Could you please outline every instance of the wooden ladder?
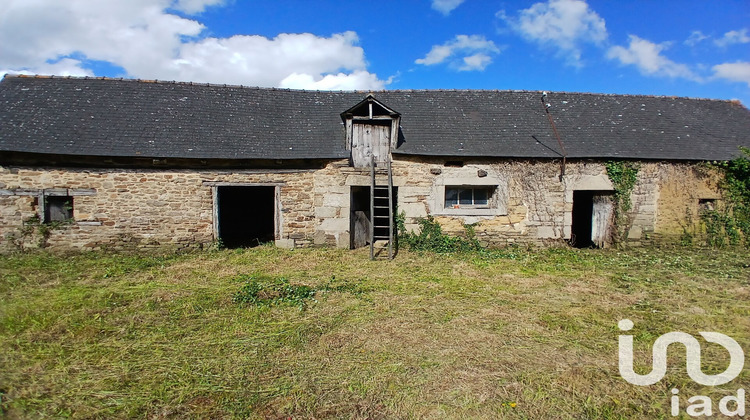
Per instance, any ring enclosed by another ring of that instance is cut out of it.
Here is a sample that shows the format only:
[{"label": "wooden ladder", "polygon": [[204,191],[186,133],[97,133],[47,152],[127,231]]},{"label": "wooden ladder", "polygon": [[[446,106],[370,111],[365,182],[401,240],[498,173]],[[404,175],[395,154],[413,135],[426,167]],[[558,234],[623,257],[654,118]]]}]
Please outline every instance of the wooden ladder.
[{"label": "wooden ladder", "polygon": [[[394,253],[394,229],[393,200],[393,187],[391,163],[389,159],[386,163],[387,181],[387,185],[378,185],[376,178],[377,172],[374,156],[371,161],[370,219],[370,259],[373,260],[384,255],[383,251],[387,249],[387,259],[393,259]],[[383,241],[387,241],[384,246]]]}]

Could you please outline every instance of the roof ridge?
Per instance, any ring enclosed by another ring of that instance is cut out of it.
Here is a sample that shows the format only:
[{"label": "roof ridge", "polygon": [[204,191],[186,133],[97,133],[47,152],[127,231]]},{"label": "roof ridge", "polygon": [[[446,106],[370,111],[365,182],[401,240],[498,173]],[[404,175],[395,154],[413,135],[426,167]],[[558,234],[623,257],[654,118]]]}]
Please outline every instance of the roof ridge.
[{"label": "roof ridge", "polygon": [[736,99],[723,99],[668,95],[629,94],[570,91],[535,90],[519,89],[447,89],[443,88],[433,89],[391,89],[373,90],[369,89],[355,90],[321,90],[268,87],[248,85],[224,84],[219,83],[149,79],[139,79],[119,77],[93,76],[71,76],[14,74],[6,73],[3,78],[59,79],[86,80],[99,80],[129,82],[161,84],[172,84],[188,86],[201,86],[277,91],[303,92],[360,93],[370,94],[375,93],[400,93],[461,92],[486,92],[509,93],[530,93],[541,94],[545,91],[549,94],[581,95],[605,97],[643,98],[664,99],[682,99],[733,103],[743,105]]}]

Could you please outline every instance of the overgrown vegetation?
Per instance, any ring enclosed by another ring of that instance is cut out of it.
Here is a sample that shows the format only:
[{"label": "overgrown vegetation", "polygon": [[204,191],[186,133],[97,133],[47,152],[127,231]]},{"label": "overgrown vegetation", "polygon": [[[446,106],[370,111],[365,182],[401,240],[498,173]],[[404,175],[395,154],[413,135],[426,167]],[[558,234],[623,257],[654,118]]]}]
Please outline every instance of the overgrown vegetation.
[{"label": "overgrown vegetation", "polygon": [[[715,402],[739,388],[750,388],[750,370],[725,387],[700,387],[685,374],[684,351],[670,351],[669,373],[659,384],[649,387],[633,386],[619,377],[617,367],[618,319],[633,319],[638,372],[648,371],[654,338],[668,331],[718,331],[733,337],[745,350],[750,349],[749,266],[744,249],[673,249],[583,250],[564,248],[534,250],[515,248],[493,252],[440,254],[402,250],[393,261],[369,261],[367,250],[304,249],[291,251],[264,246],[245,250],[223,250],[175,256],[118,255],[102,253],[62,256],[36,252],[0,257],[0,416],[19,418],[411,418],[587,419],[668,418],[672,387],[679,388],[683,404],[692,395],[709,395]],[[287,294],[296,298],[272,304],[236,303],[232,300],[246,283],[260,285],[246,295],[273,298],[280,285],[303,286]],[[720,346],[703,346],[706,368],[715,374],[726,366],[727,354]],[[298,310],[297,296],[307,309]],[[317,291],[313,299],[303,291]]]},{"label": "overgrown vegetation", "polygon": [[265,275],[251,275],[243,274],[234,279],[243,283],[242,287],[233,296],[233,303],[248,304],[259,307],[268,307],[278,305],[286,305],[295,306],[301,309],[305,309],[309,301],[314,301],[317,294],[321,292],[348,292],[358,295],[366,291],[353,283],[336,284],[335,275],[328,281],[318,286],[313,287],[308,285],[292,283],[285,277],[277,277]]},{"label": "overgrown vegetation", "polygon": [[72,220],[61,221],[43,222],[37,214],[24,220],[22,228],[19,229],[17,233],[11,233],[6,236],[6,239],[15,245],[18,250],[24,250],[27,242],[35,239],[37,240],[36,247],[43,248],[47,247],[49,239],[53,231],[63,228],[72,224]]},{"label": "overgrown vegetation", "polygon": [[624,161],[607,161],[605,166],[608,177],[613,184],[614,192],[614,217],[613,242],[616,244],[622,243],[626,238],[627,232],[630,227],[630,218],[627,213],[632,209],[631,195],[636,184],[639,167],[636,162]]},{"label": "overgrown vegetation", "polygon": [[233,302],[238,303],[245,303],[257,306],[269,306],[281,304],[286,304],[297,306],[301,309],[305,307],[306,301],[315,297],[316,290],[308,285],[290,284],[289,280],[283,277],[277,278],[266,276],[251,276],[243,275],[238,278],[245,282],[240,290],[233,295]]},{"label": "overgrown vegetation", "polygon": [[724,173],[721,187],[725,196],[725,205],[718,208],[702,211],[701,218],[706,227],[707,243],[714,247],[721,247],[728,244],[735,245],[743,243],[746,247],[750,247],[750,149],[742,148],[742,156],[730,161],[718,162],[712,165]]},{"label": "overgrown vegetation", "polygon": [[483,248],[476,237],[475,226],[468,224],[464,225],[465,233],[465,237],[453,236],[444,233],[440,224],[436,221],[432,215],[418,219],[419,230],[416,232],[410,232],[406,230],[404,222],[404,214],[402,213],[397,218],[396,222],[398,233],[398,239],[399,247],[404,246],[411,251],[428,251],[440,253],[478,251]]}]

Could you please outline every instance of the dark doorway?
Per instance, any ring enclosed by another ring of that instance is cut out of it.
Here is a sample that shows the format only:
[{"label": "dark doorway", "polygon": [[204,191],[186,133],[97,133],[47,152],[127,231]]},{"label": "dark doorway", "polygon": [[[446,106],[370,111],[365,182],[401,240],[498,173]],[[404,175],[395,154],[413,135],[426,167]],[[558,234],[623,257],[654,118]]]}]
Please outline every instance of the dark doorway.
[{"label": "dark doorway", "polygon": [[594,247],[603,248],[610,242],[613,213],[612,191],[584,191],[574,191],[573,196],[572,222],[571,233],[571,245],[578,248],[585,248]]},{"label": "dark doorway", "polygon": [[364,186],[351,186],[350,215],[350,233],[351,249],[355,249],[366,246],[369,242],[370,222],[370,187]]},{"label": "dark doorway", "polygon": [[275,186],[219,186],[217,190],[218,197],[217,201],[218,207],[218,231],[219,239],[225,247],[232,248],[257,246],[263,243],[275,241]]},{"label": "dark doorway", "polygon": [[[370,195],[371,187],[367,186],[352,186],[350,197],[350,245],[351,249],[363,247],[369,244],[370,240]],[[388,217],[376,217],[375,236],[388,236]],[[392,194],[392,205],[393,209],[392,214],[397,216],[398,187],[393,187]],[[388,216],[387,206],[385,209],[380,208],[376,209],[375,216]],[[378,202],[385,199],[376,197],[376,206],[386,204]],[[397,233],[395,223],[394,226],[394,240],[396,240]]]},{"label": "dark doorway", "polygon": [[573,196],[572,222],[571,235],[571,245],[578,248],[587,248],[593,246],[591,235],[592,231],[593,191],[574,191]]}]

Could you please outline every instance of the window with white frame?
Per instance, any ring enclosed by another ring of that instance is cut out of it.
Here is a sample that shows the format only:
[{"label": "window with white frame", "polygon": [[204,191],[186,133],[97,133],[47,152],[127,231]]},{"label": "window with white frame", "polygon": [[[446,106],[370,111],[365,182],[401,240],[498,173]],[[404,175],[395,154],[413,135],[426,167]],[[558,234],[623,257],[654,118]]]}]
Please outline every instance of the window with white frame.
[{"label": "window with white frame", "polygon": [[472,208],[477,209],[485,209],[490,208],[491,200],[496,188],[492,186],[445,186],[445,196],[444,207],[447,209]]}]

